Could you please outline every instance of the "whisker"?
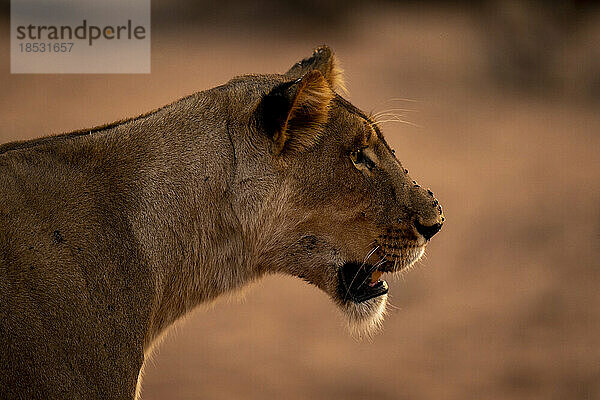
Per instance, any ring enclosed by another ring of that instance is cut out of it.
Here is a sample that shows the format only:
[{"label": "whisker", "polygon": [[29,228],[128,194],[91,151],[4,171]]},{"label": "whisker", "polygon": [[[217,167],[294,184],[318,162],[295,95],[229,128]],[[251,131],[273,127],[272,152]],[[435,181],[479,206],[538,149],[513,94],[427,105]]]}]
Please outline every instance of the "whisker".
[{"label": "whisker", "polygon": [[387,101],[401,101],[412,102],[417,103],[421,101],[416,99],[402,98],[392,98]]},{"label": "whisker", "polygon": [[397,114],[386,113],[384,114],[377,115],[373,122],[376,123],[385,118],[386,119],[401,119],[405,117]]},{"label": "whisker", "polygon": [[357,269],[356,273],[347,288],[347,290],[344,297],[344,301],[346,300],[349,293],[351,287],[355,280],[358,276],[360,272],[360,271],[365,265],[367,260],[376,252],[379,247],[380,246],[377,246],[371,250],[364,259],[362,265]]},{"label": "whisker", "polygon": [[[383,258],[375,264],[373,266],[369,271],[371,274],[378,269],[379,266],[383,264],[386,260],[383,256]],[[363,285],[368,281],[366,280],[370,280],[371,276],[372,275],[367,275],[364,280],[360,283],[359,287]]]},{"label": "whisker", "polygon": [[388,260],[384,257],[383,257],[373,266],[372,270],[376,270],[376,269],[387,261]]},{"label": "whisker", "polygon": [[388,300],[387,305],[391,308],[397,310],[401,310],[401,308],[393,304]]},{"label": "whisker", "polygon": [[[374,272],[382,265],[388,260],[384,257],[380,257],[382,258],[372,266],[369,272],[372,274]],[[361,284],[361,287],[366,281],[366,280],[370,278],[370,274]]]},{"label": "whisker", "polygon": [[400,108],[388,108],[390,109],[386,109],[379,112],[377,113],[384,112],[398,111],[413,112],[419,112],[419,110],[418,109]]},{"label": "whisker", "polygon": [[377,108],[385,104],[387,104],[393,102],[397,102],[401,101],[413,103],[417,103],[420,102],[419,100],[406,98],[391,98],[386,100],[378,102],[375,108]]},{"label": "whisker", "polygon": [[380,246],[377,246],[371,250],[363,260],[363,261],[360,268],[362,268],[366,263],[369,258],[376,252],[379,247]]},{"label": "whisker", "polygon": [[400,119],[387,119],[389,120],[378,121],[374,121],[373,124],[378,125],[383,124],[389,122],[398,122],[402,123],[418,128],[422,128],[420,125],[413,123],[412,122]]},{"label": "whisker", "polygon": [[[417,110],[403,109],[390,109],[388,110],[383,110],[375,113],[371,113],[370,116],[372,120],[376,120],[381,117],[384,116],[401,116],[406,115],[410,112],[417,112]],[[397,112],[397,110],[401,110],[403,112]]]}]

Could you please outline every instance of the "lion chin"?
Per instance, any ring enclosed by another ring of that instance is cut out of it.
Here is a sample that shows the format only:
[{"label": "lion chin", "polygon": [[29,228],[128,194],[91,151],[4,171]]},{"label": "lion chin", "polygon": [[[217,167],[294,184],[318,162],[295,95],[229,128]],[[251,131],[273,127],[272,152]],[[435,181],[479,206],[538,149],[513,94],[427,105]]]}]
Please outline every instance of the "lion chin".
[{"label": "lion chin", "polygon": [[351,336],[356,339],[370,338],[382,328],[387,306],[388,294],[387,293],[360,303],[350,302],[346,303],[343,307],[343,311],[346,316],[348,330]]},{"label": "lion chin", "polygon": [[[351,336],[357,339],[372,338],[374,334],[381,330],[385,315],[386,315],[388,298],[388,287],[387,282],[378,280],[376,285],[373,280],[368,291],[374,291],[371,296],[367,295],[365,300],[357,300],[356,295],[349,297],[353,300],[346,301],[348,296],[357,285],[350,283],[350,285],[342,284],[344,292],[343,302],[341,308],[346,317],[348,330]],[[411,251],[405,254],[400,265],[394,264],[397,267],[389,271],[385,271],[396,275],[410,270],[422,256],[425,250],[425,246],[416,246]],[[366,271],[367,275],[374,270],[367,267],[363,267]],[[354,278],[361,275],[360,273],[352,272]],[[365,281],[362,277],[352,281]],[[344,276],[340,273],[340,278],[344,283]],[[380,276],[382,272],[375,275]],[[359,289],[365,287],[360,285]]]}]

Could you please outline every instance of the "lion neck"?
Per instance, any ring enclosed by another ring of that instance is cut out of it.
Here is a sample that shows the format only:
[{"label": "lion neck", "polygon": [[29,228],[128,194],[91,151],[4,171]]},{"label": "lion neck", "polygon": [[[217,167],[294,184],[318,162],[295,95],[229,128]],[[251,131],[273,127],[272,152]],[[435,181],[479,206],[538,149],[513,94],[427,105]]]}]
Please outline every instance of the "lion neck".
[{"label": "lion neck", "polygon": [[289,229],[283,221],[291,221],[284,206],[288,193],[275,183],[276,178],[268,170],[241,165],[244,159],[252,159],[252,165],[262,164],[259,160],[246,154],[247,140],[239,131],[239,124],[229,118],[231,110],[225,110],[223,92],[207,91],[181,100],[156,112],[113,128],[108,132],[94,136],[93,147],[97,154],[111,154],[103,159],[103,168],[121,177],[118,190],[122,190],[128,208],[132,234],[150,272],[149,317],[145,347],[150,348],[153,341],[173,323],[201,304],[236,290],[275,268]]}]

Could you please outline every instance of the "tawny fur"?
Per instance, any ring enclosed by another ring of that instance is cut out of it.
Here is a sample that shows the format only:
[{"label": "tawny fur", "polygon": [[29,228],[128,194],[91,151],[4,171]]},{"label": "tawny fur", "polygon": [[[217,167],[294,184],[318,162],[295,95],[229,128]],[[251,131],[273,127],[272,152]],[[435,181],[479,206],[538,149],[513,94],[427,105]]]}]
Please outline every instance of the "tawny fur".
[{"label": "tawny fur", "polygon": [[[363,113],[334,92],[341,82],[332,50],[322,46],[310,57],[296,64],[285,74],[241,76],[217,88],[197,93],[142,116],[88,130],[34,140],[0,145],[0,399],[133,399],[139,395],[143,365],[167,330],[198,306],[230,294],[265,275],[277,273],[291,274],[319,287],[345,313],[355,336],[367,336],[382,323],[387,295],[358,304],[341,296],[338,275],[343,263],[361,261],[375,264],[388,253],[377,254],[376,244],[401,247],[393,251],[398,270],[408,267],[421,255],[425,242],[412,225],[415,218],[430,225],[440,221],[441,210],[432,195],[413,184],[378,130]],[[365,145],[377,168],[371,169],[354,165],[349,155]],[[394,231],[393,244],[386,236]]]}]

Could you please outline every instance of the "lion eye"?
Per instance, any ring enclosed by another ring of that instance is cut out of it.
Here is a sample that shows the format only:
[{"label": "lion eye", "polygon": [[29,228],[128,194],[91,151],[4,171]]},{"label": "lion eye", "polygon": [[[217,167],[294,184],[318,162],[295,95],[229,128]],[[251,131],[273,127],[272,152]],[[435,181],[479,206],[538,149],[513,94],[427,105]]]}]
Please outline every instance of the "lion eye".
[{"label": "lion eye", "polygon": [[374,166],[374,162],[365,154],[364,149],[358,149],[360,150],[353,151],[350,153],[350,157],[354,165],[358,168],[367,167],[365,168],[372,169]]}]

